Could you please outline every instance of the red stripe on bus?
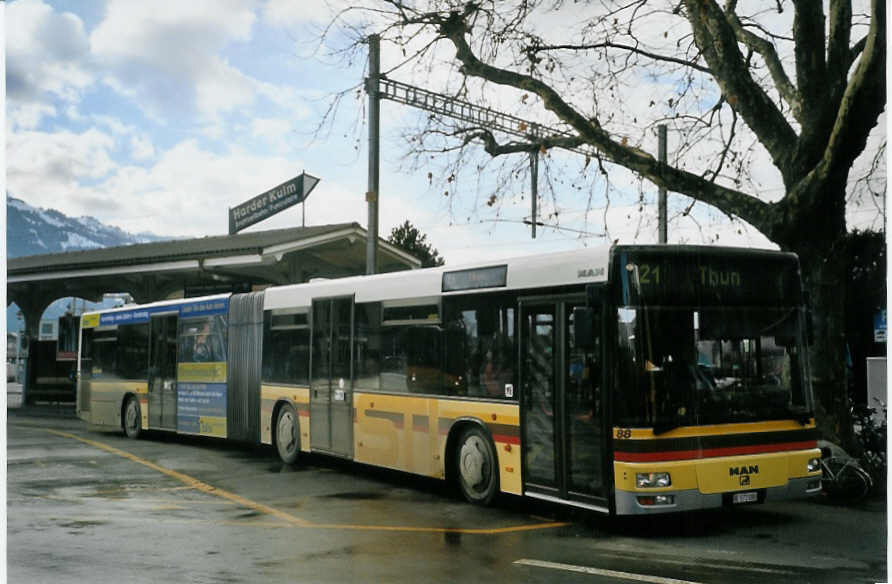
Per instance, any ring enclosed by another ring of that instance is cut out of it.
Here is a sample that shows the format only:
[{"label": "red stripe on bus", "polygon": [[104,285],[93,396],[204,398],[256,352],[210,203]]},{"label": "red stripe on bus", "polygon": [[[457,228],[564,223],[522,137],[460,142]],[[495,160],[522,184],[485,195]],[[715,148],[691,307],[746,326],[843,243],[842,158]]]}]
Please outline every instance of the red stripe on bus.
[{"label": "red stripe on bus", "polygon": [[710,458],[728,456],[766,453],[810,449],[818,447],[816,441],[796,442],[733,447],[698,450],[672,451],[641,453],[623,452],[619,451],[615,452],[614,459],[621,462],[653,462]]},{"label": "red stripe on bus", "polygon": [[520,436],[512,436],[500,434],[493,434],[493,441],[500,443],[506,443],[520,445]]}]

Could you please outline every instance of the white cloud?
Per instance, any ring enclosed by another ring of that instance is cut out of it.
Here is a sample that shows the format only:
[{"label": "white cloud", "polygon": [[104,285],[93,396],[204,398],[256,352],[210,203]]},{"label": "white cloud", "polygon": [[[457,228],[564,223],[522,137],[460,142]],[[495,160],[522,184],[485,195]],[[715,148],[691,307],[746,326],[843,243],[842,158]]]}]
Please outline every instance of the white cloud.
[{"label": "white cloud", "polygon": [[[308,225],[367,221],[365,138],[361,112],[366,99],[344,101],[340,122],[332,127],[331,140],[320,139],[309,148],[299,151],[315,125],[312,99],[326,97],[305,87],[313,78],[282,78],[281,84],[262,81],[236,66],[257,55],[252,44],[264,25],[286,31],[305,42],[311,25],[327,24],[334,11],[368,2],[271,0],[261,6],[254,2],[141,2],[110,0],[102,20],[88,38],[80,18],[58,12],[40,0],[20,0],[7,6],[7,28],[12,95],[8,158],[10,192],[38,206],[54,207],[74,216],[89,214],[130,231],[196,236],[227,231],[226,209],[295,176],[304,168],[323,179],[305,206]],[[406,150],[397,138],[419,111],[394,104],[386,105],[383,126],[380,236],[408,218],[423,231],[450,263],[607,243],[607,239],[542,228],[532,241],[528,225],[492,222],[495,212],[484,205],[491,170],[483,170],[478,183],[471,166],[461,186],[452,185],[449,198],[417,178],[428,170],[396,172],[393,162]],[[655,206],[627,205],[637,198],[638,180],[622,168],[609,169],[617,196],[607,214],[610,239],[645,242],[655,240]],[[694,217],[676,220],[670,227],[670,239],[698,244],[720,233],[719,244],[759,245],[764,239],[751,228],[723,225],[724,217],[697,204]],[[630,118],[642,111],[641,125],[664,113],[648,106],[651,99],[663,99],[677,88],[649,81],[645,85],[617,88],[627,115],[616,123],[631,133]],[[432,72],[423,67],[400,69],[393,78],[442,91],[461,82],[453,68],[438,65],[454,61],[454,48],[445,42],[439,44]],[[585,222],[580,211],[588,194],[557,185],[559,210],[544,195],[540,212],[561,211],[561,225],[600,233],[604,214],[596,208]],[[484,95],[492,106],[548,123],[555,119],[534,98],[521,105],[519,91],[470,83],[472,95]],[[762,148],[753,159],[754,191],[770,198],[779,181]],[[568,17],[546,12],[538,26],[554,40],[568,35]],[[300,225],[301,209],[296,206],[252,228],[257,230]],[[678,31],[655,27],[646,31],[648,48],[675,42]],[[49,116],[56,123],[94,124],[92,131],[39,132]],[[346,88],[361,81],[360,68],[332,68],[330,75]],[[103,111],[79,100],[98,76],[105,83],[96,89]],[[121,113],[139,107],[166,128],[144,127],[139,117]],[[499,217],[515,221],[530,213],[526,203],[516,203]],[[385,69],[404,59],[391,43],[383,43]],[[268,67],[284,56],[266,54],[257,62]],[[691,169],[694,157],[710,154],[705,144],[689,154]],[[111,155],[129,155],[137,164],[118,164]],[[524,191],[525,175],[511,188]],[[52,97],[54,103],[34,101],[35,96]],[[656,138],[643,149],[656,152]],[[683,198],[669,195],[676,206]],[[306,162],[284,153],[306,156]],[[203,137],[217,143],[206,147]]]},{"label": "white cloud", "polygon": [[[187,140],[156,156],[154,164],[148,167],[128,166],[118,167],[103,180],[90,186],[71,184],[66,197],[51,201],[39,200],[38,204],[57,208],[70,215],[91,215],[132,232],[149,231],[164,235],[183,235],[196,236],[225,233],[228,225],[227,209],[296,175],[300,163],[280,157],[258,156],[238,148],[220,155],[204,149],[194,140]],[[320,215],[313,222],[324,221]],[[266,222],[261,228],[272,228]],[[292,216],[290,226],[295,224]]]},{"label": "white cloud", "polygon": [[82,183],[99,180],[111,173],[115,167],[109,153],[114,146],[114,138],[94,128],[80,133],[62,131],[51,133],[32,131],[19,131],[8,136],[7,149],[7,187],[13,195],[23,197],[31,205],[64,209],[67,205],[70,194],[80,189]]},{"label": "white cloud", "polygon": [[[238,147],[223,153],[209,152],[193,140],[187,140],[164,152],[157,154],[151,167],[129,166],[116,168],[108,177],[92,186],[73,186],[63,202],[39,202],[45,206],[52,206],[76,216],[88,214],[132,232],[151,231],[159,234],[196,236],[225,233],[228,225],[227,208],[232,207],[299,174],[306,164],[303,160],[278,156],[258,155]],[[368,215],[365,199],[366,160],[356,160],[352,164],[343,166],[337,174],[314,173],[322,179],[306,202],[306,223],[310,225],[356,222],[365,227]],[[386,236],[392,227],[408,218],[423,225],[435,225],[438,219],[437,211],[428,210],[427,194],[412,196],[410,186],[388,185],[387,196],[381,203],[380,220],[382,236]],[[295,206],[255,226],[250,230],[262,230],[301,225],[302,209]]]},{"label": "white cloud", "polygon": [[141,161],[151,159],[155,153],[153,145],[149,137],[143,134],[139,134],[131,137],[130,146],[131,157],[136,160]]},{"label": "white cloud", "polygon": [[307,23],[327,24],[331,20],[332,16],[347,6],[347,2],[341,1],[336,2],[329,0],[316,0],[309,2],[296,2],[292,0],[268,0],[263,9],[263,18],[268,25],[284,28],[294,28]]},{"label": "white cloud", "polygon": [[330,96],[320,91],[300,89],[292,87],[263,82],[256,83],[256,89],[259,94],[284,110],[289,111],[292,117],[296,119],[304,119],[310,116],[312,112],[305,104],[306,99],[312,99],[324,101]]},{"label": "white cloud", "polygon": [[133,134],[136,130],[136,126],[122,122],[121,120],[115,117],[103,114],[94,114],[89,117],[95,124],[97,126],[105,127],[115,135],[119,136]]},{"label": "white cloud", "polygon": [[65,115],[69,120],[77,122],[83,120],[84,116],[80,112],[75,104],[71,104],[65,108]]},{"label": "white cloud", "polygon": [[277,151],[285,151],[289,149],[289,142],[287,139],[294,131],[293,123],[289,119],[279,118],[255,118],[251,123],[251,132],[252,136],[259,138],[269,144]]},{"label": "white cloud", "polygon": [[133,2],[126,0],[111,0],[104,19],[90,35],[90,45],[95,55],[111,71],[104,80],[111,87],[126,97],[132,98],[155,119],[163,120],[173,112],[189,113],[192,107],[205,117],[211,118],[252,102],[255,81],[234,68],[217,55],[231,43],[249,41],[255,19],[255,2],[220,2],[208,0],[189,2]]},{"label": "white cloud", "polygon": [[55,117],[57,112],[54,106],[33,102],[32,103],[10,104],[9,108],[7,121],[12,131],[21,130],[32,130],[36,128],[45,117]]},{"label": "white cloud", "polygon": [[89,45],[82,21],[71,13],[59,13],[40,0],[20,0],[7,5],[5,30],[7,55],[6,64],[7,94],[10,100],[27,100],[40,98],[44,93],[50,93],[68,101],[76,101],[83,90],[93,82],[94,78],[89,65]]},{"label": "white cloud", "polygon": [[151,63],[163,69],[186,69],[200,66],[204,61],[204,54],[215,52],[229,42],[237,40],[248,41],[255,18],[253,2],[195,0],[188,2],[133,2],[129,0],[110,0],[104,19],[91,34],[90,43],[95,53],[107,58],[133,60]]},{"label": "white cloud", "polygon": [[255,81],[220,59],[213,59],[208,64],[208,70],[195,81],[196,103],[200,111],[211,116],[215,116],[222,112],[227,112],[252,104],[255,96]]}]

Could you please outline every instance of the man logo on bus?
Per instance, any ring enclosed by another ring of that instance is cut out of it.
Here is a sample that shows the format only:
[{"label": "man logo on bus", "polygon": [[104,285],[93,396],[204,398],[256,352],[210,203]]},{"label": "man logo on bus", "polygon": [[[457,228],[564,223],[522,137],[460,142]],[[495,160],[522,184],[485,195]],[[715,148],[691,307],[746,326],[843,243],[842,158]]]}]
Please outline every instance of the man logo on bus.
[{"label": "man logo on bus", "polygon": [[745,466],[733,467],[729,467],[729,476],[733,476],[740,475],[742,476],[747,475],[758,474],[759,470],[758,465],[743,465]]},{"label": "man logo on bus", "polygon": [[577,276],[579,278],[592,278],[602,276],[604,275],[604,268],[590,268],[586,269],[578,269]]}]

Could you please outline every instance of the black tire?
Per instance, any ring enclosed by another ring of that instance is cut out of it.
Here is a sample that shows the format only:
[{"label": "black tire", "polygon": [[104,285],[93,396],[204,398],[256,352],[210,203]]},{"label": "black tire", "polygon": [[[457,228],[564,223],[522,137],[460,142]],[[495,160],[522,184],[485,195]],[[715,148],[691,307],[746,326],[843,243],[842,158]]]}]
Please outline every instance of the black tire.
[{"label": "black tire", "polygon": [[125,435],[129,438],[133,439],[137,439],[142,435],[141,420],[141,409],[138,399],[131,395],[127,400],[124,407],[124,411],[122,419],[122,424]]},{"label": "black tire", "polygon": [[275,443],[280,459],[286,464],[292,465],[297,461],[300,450],[300,444],[299,421],[294,408],[289,404],[284,404],[280,409],[277,416],[275,427]]},{"label": "black tire", "polygon": [[867,497],[872,488],[872,480],[869,474],[863,468],[850,464],[843,467],[837,475],[836,480],[841,499],[849,503],[856,503]]},{"label": "black tire", "polygon": [[489,436],[479,427],[471,426],[464,430],[459,438],[455,453],[455,474],[458,485],[466,500],[476,505],[488,505],[494,498],[499,488],[499,478],[497,457],[495,449]]}]

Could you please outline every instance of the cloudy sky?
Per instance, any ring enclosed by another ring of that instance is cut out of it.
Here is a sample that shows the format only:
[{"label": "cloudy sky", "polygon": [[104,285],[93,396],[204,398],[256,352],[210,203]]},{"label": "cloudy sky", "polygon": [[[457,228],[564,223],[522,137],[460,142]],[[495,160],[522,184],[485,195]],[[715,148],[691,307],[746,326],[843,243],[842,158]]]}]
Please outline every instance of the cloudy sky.
[{"label": "cloudy sky", "polygon": [[[7,191],[32,205],[53,208],[73,216],[89,215],[128,231],[177,236],[217,235],[227,231],[227,209],[305,171],[322,179],[306,204],[306,224],[366,222],[367,158],[364,96],[344,98],[332,123],[315,133],[336,92],[360,87],[365,63],[337,61],[318,47],[319,33],[331,17],[324,2],[205,0],[144,2],[132,0],[18,0],[6,3]],[[421,171],[412,171],[401,158],[406,150],[402,135],[408,114],[403,106],[385,102],[382,107],[381,234],[407,219],[420,227],[451,264],[475,258],[603,244],[608,239],[654,241],[656,209],[616,206],[610,210],[605,231],[602,211],[586,214],[586,194],[564,198],[563,230],[541,229],[535,242],[520,221],[530,214],[525,202],[500,209],[498,217],[485,206],[486,185],[464,184],[464,198],[448,197]],[[765,240],[752,229],[716,225],[706,231],[724,233],[721,243],[765,246]],[[703,221],[722,220],[718,214],[700,215],[700,223],[679,223],[669,231],[673,241],[701,242]],[[252,230],[300,225],[301,209],[297,206],[256,226]],[[397,58],[385,51],[384,70]],[[640,184],[611,186],[637,192]],[[424,80],[400,79],[420,85]]]}]

